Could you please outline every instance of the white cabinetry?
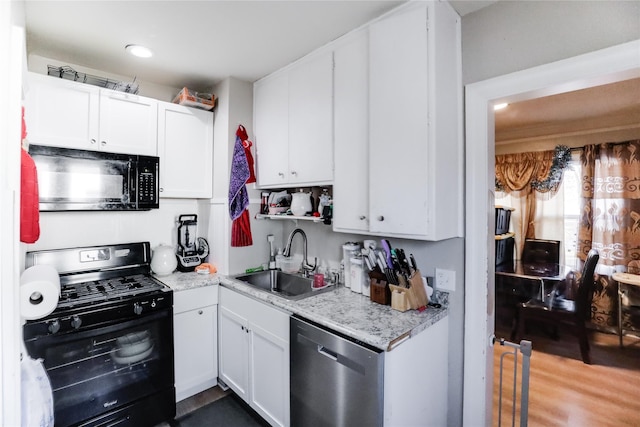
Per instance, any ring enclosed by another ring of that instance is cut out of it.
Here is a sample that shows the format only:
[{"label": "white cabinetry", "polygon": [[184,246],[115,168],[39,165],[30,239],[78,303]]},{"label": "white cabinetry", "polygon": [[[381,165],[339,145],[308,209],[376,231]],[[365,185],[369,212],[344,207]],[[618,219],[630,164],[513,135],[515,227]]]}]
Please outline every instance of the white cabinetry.
[{"label": "white cabinetry", "polygon": [[213,124],[213,113],[170,103],[158,102],[158,155],[160,159],[160,197],[197,198],[212,198]]},{"label": "white cabinetry", "polygon": [[368,77],[369,67],[368,29],[365,28],[342,39],[336,46],[334,53],[334,122],[335,130],[334,141],[335,164],[333,194],[334,205],[333,216],[334,231],[366,232],[369,228],[369,152],[368,145],[369,81]]},{"label": "white cabinetry", "polygon": [[254,105],[258,184],[262,187],[283,187],[299,185],[326,184],[333,180],[333,108],[332,104],[333,84],[333,55],[329,50],[313,54],[270,76],[255,83],[254,88]]},{"label": "white cabinetry", "polygon": [[220,379],[239,395],[257,412],[273,426],[288,426],[290,421],[289,398],[289,315],[277,309],[223,287],[220,290],[219,325],[219,341]]},{"label": "white cabinetry", "polygon": [[31,143],[72,148],[147,155],[157,155],[157,101],[152,99],[136,95],[99,88],[91,85],[59,79],[30,72],[25,104],[25,115],[27,123],[28,139]]},{"label": "white cabinetry", "polygon": [[216,385],[218,374],[217,343],[217,316],[218,286],[214,285],[176,292],[174,292],[174,344],[176,400],[179,401]]},{"label": "white cabinetry", "polygon": [[[358,72],[363,80],[368,78],[368,117],[351,115],[352,126],[368,126],[368,148],[359,156],[350,158],[348,162],[336,155],[336,179],[334,183],[334,231],[363,231],[370,234],[429,240],[440,240],[462,235],[462,170],[460,24],[459,17],[447,2],[421,2],[400,8],[368,26],[369,45],[368,70],[362,70],[363,57],[346,58],[340,51],[354,46],[337,47],[336,56],[336,123],[339,106],[364,102],[364,87],[350,88],[340,83],[352,73]],[[368,178],[357,177],[367,183],[359,188],[353,187],[345,170],[354,168],[353,162],[368,160]],[[336,127],[336,146],[351,138],[344,124]],[[368,211],[360,212],[368,197]],[[350,189],[347,193],[339,189],[345,186]],[[358,203],[348,199],[359,197]],[[358,61],[356,66],[348,64]]]}]

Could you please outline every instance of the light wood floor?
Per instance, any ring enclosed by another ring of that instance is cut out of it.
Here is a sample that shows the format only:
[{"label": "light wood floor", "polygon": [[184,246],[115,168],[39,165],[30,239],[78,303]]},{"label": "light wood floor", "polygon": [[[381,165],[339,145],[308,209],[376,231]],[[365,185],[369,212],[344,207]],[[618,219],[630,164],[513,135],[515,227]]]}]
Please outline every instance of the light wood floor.
[{"label": "light wood floor", "polygon": [[[619,427],[624,426],[640,427],[640,340],[632,337],[624,337],[625,349],[619,349],[617,336],[593,331],[590,336],[592,365],[582,363],[577,341],[560,330],[560,340],[554,341],[541,332],[527,337],[532,342],[533,352],[531,357],[529,399],[529,426]],[[513,376],[513,357],[505,357],[503,373],[503,389],[502,426],[511,426],[511,399]],[[496,344],[494,348],[494,425],[498,426],[498,405],[500,356],[506,348]],[[516,403],[520,398],[520,374],[518,374]],[[496,337],[508,337],[508,331],[496,331]],[[519,425],[518,415],[515,425]],[[521,354],[518,360],[522,362]]]}]

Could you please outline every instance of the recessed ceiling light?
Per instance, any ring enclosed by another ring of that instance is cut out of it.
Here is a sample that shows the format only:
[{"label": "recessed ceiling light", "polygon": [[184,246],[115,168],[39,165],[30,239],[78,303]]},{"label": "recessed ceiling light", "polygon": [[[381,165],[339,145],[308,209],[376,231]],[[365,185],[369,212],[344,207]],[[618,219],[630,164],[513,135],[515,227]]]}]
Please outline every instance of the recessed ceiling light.
[{"label": "recessed ceiling light", "polygon": [[494,111],[495,111],[501,110],[505,108],[510,104],[506,103],[499,103],[494,105]]},{"label": "recessed ceiling light", "polygon": [[148,58],[152,56],[153,54],[151,50],[144,46],[132,44],[130,44],[125,46],[125,50],[131,54],[138,57],[144,58]]}]

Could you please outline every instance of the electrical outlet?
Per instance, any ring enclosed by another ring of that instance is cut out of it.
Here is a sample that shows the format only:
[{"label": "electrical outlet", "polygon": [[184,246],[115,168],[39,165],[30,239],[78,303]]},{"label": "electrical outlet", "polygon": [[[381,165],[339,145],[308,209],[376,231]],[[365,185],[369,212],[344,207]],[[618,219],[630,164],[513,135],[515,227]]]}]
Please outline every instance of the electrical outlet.
[{"label": "electrical outlet", "polygon": [[435,277],[435,285],[436,289],[444,291],[455,291],[455,271],[436,268]]}]

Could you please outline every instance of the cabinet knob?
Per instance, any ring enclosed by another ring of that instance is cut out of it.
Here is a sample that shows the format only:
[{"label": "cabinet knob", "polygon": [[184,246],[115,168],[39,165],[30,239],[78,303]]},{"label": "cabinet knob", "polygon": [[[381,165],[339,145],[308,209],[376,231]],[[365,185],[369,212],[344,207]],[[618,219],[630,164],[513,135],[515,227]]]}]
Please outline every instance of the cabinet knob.
[{"label": "cabinet knob", "polygon": [[97,142],[96,139],[93,138],[90,140],[91,144],[95,144]]},{"label": "cabinet knob", "polygon": [[160,187],[159,190],[161,192],[165,191],[164,190],[163,187]]},{"label": "cabinet knob", "polygon": [[366,218],[366,216],[362,215],[360,217],[359,215],[359,220],[365,220]]},{"label": "cabinet knob", "polygon": [[104,146],[108,145],[107,144],[107,142],[103,140],[102,142],[101,140],[101,145]]},{"label": "cabinet knob", "polygon": [[378,216],[377,220],[380,221],[384,221],[384,216],[380,215],[382,216]]},{"label": "cabinet knob", "polygon": [[278,176],[279,176],[283,178],[284,178],[284,173],[280,172],[279,171]]},{"label": "cabinet knob", "polygon": [[295,171],[291,171],[291,175],[296,176],[297,174],[297,172]]},{"label": "cabinet knob", "polygon": [[203,313],[203,310],[199,310],[198,313],[200,315],[204,314]]}]

